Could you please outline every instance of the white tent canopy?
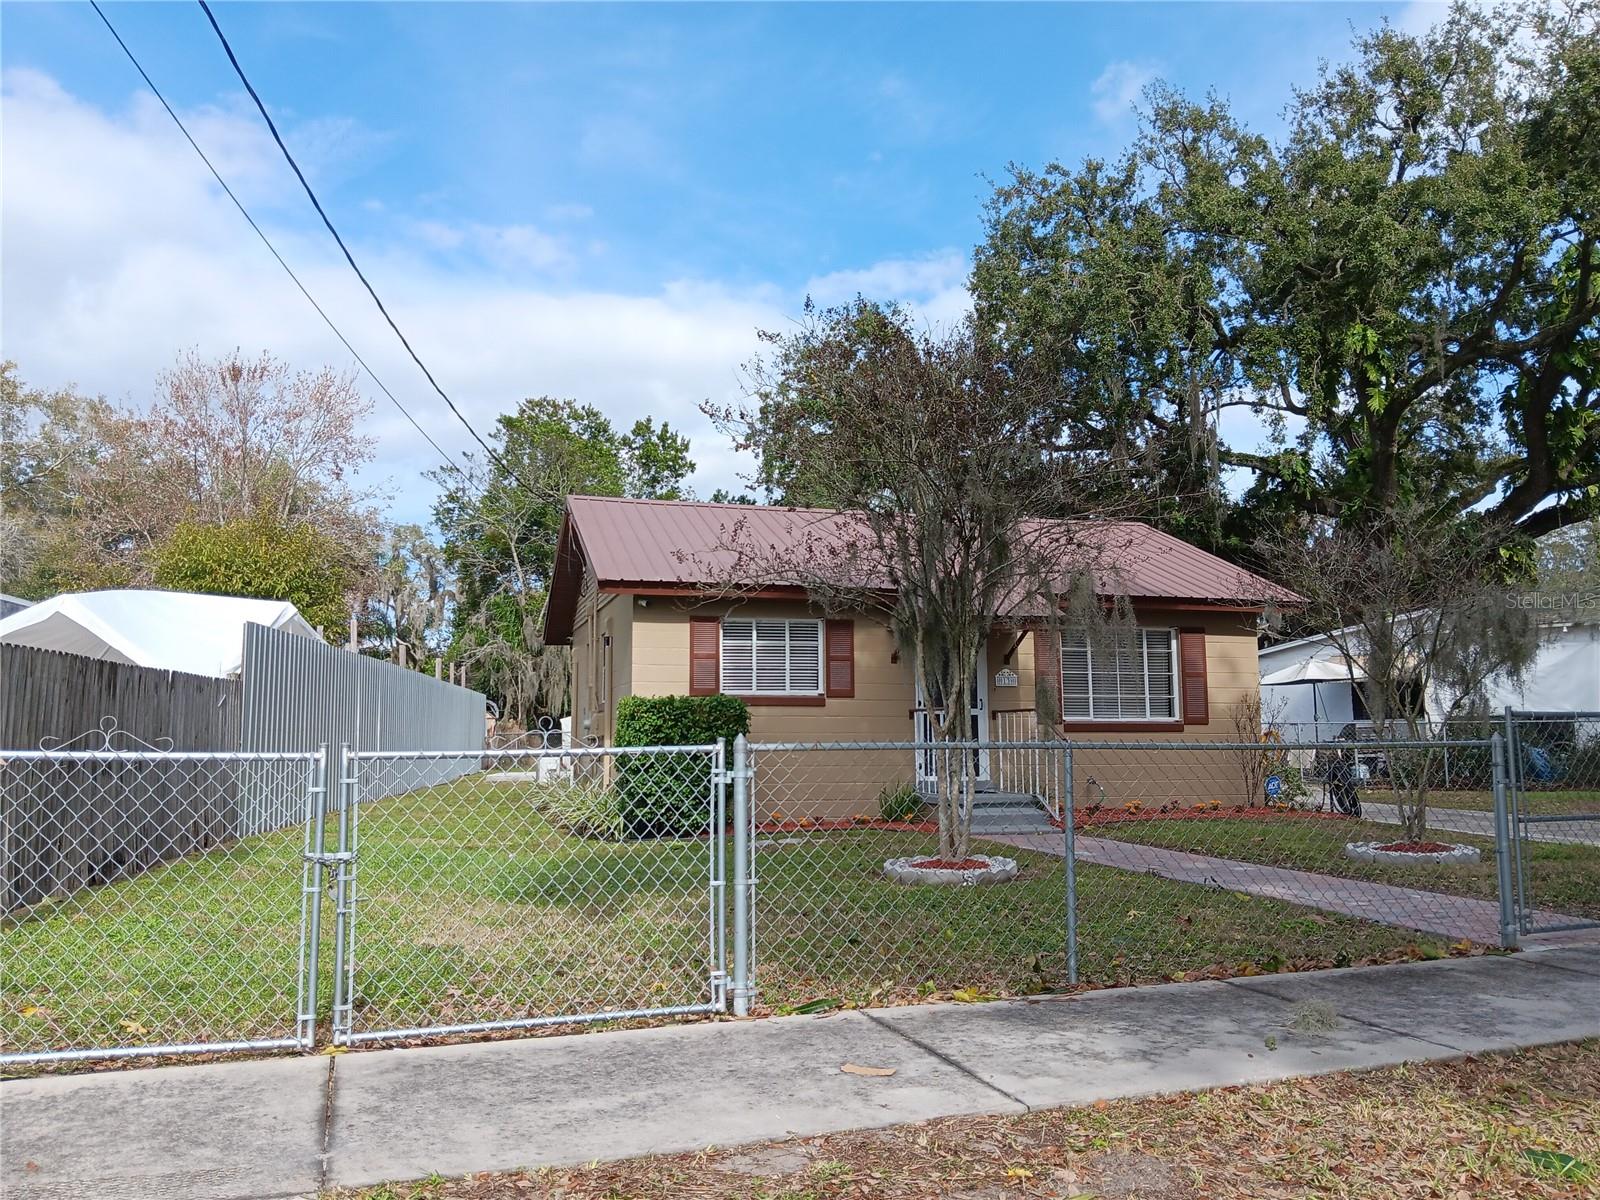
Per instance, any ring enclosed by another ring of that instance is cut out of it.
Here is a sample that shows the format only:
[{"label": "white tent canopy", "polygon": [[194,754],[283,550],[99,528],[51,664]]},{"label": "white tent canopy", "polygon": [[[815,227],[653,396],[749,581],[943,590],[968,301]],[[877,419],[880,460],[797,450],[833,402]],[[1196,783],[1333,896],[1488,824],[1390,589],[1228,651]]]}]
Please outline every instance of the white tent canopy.
[{"label": "white tent canopy", "polygon": [[[1317,723],[1325,736],[1362,716],[1345,657],[1326,634],[1264,647],[1258,652],[1263,710],[1285,725]],[[1571,620],[1546,624],[1541,630],[1540,644],[1533,663],[1518,681],[1493,676],[1484,684],[1483,697],[1492,712],[1505,706],[1548,711],[1600,711],[1600,620],[1580,615]],[[1449,710],[1454,697],[1431,693],[1427,698],[1428,715],[1436,717]],[[1358,659],[1354,674],[1357,687],[1366,678],[1363,665]]]},{"label": "white tent canopy", "polygon": [[[1338,682],[1349,682],[1352,677],[1352,671],[1346,660],[1341,658],[1304,659],[1262,676],[1259,682],[1265,686],[1277,686],[1299,683]],[[1353,672],[1354,677],[1358,682],[1365,677],[1361,667],[1356,666]]]},{"label": "white tent canopy", "polygon": [[245,623],[255,623],[322,640],[290,602],[150,590],[112,590],[61,595],[38,603],[0,621],[0,643],[63,651],[103,660],[214,677],[229,677],[241,669]]}]

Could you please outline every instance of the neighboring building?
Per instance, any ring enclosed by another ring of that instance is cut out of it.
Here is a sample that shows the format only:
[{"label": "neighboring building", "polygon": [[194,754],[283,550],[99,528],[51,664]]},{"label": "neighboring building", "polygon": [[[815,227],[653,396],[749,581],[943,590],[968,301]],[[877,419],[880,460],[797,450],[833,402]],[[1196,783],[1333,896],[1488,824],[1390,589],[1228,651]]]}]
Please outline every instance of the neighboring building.
[{"label": "neighboring building", "polygon": [[[1352,674],[1344,657],[1325,634],[1293,640],[1262,648],[1259,654],[1263,714],[1302,742],[1337,737],[1344,726],[1368,720],[1362,690],[1366,678],[1358,663]],[[1600,613],[1545,623],[1535,660],[1518,684],[1501,677],[1491,678],[1484,689],[1490,712],[1507,707],[1540,711],[1600,711]],[[1456,697],[1434,694],[1427,698],[1428,715],[1436,719],[1445,713]]]},{"label": "neighboring building", "polygon": [[322,641],[291,602],[151,590],[111,590],[57,595],[0,620],[0,643],[63,651],[92,658],[205,676],[228,677],[240,672],[244,647],[244,626],[250,622]]},{"label": "neighboring building", "polygon": [[6,594],[0,592],[0,621],[32,605],[35,602],[26,600]]},{"label": "neighboring building", "polygon": [[[731,595],[730,529],[741,545],[787,547],[814,544],[850,518],[832,511],[572,496],[563,522],[544,630],[547,643],[572,646],[574,736],[609,744],[617,699],[630,695],[734,693],[751,704],[754,741],[914,741],[926,728],[910,665],[898,654],[892,633],[875,614],[819,612],[801,587],[748,579]],[[1081,739],[1232,740],[1239,703],[1257,692],[1257,617],[1265,603],[1296,600],[1292,593],[1149,526],[1125,522],[1109,528],[1117,590],[1132,600],[1140,635],[1118,663],[1067,635],[1065,645],[1021,619],[994,629],[982,656],[973,706],[980,741],[987,742],[1065,735]],[[857,811],[896,781],[875,768],[836,796],[843,808]],[[1236,771],[1219,754],[1207,756],[1220,775],[1188,789],[1193,798],[1239,798]],[[1035,720],[1035,682],[1040,669],[1056,691],[1064,722],[1057,730],[1040,730]],[[1083,770],[1079,774],[1102,791],[1095,798],[1117,803],[1113,769]],[[1177,777],[1198,767],[1171,757],[1149,759],[1146,769]],[[999,755],[981,754],[980,778],[1003,776]],[[928,766],[918,762],[916,783],[926,785]]]}]

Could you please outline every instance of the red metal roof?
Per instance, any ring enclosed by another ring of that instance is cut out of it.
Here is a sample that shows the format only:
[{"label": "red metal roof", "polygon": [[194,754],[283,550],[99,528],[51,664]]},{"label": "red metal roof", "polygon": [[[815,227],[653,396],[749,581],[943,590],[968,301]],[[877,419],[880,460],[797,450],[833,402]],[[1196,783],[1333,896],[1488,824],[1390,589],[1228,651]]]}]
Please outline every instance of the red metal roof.
[{"label": "red metal roof", "polygon": [[[687,591],[724,587],[758,558],[781,562],[786,554],[849,538],[853,515],[832,510],[581,496],[571,496],[568,504],[546,618],[546,641],[563,642],[569,638],[585,558],[601,587],[615,590],[682,587]],[[1074,532],[1079,544],[1093,543],[1103,548],[1097,571],[1100,591],[1137,600],[1251,606],[1300,600],[1293,592],[1141,522],[1081,523]],[[740,582],[778,587],[794,581],[775,578]]]}]

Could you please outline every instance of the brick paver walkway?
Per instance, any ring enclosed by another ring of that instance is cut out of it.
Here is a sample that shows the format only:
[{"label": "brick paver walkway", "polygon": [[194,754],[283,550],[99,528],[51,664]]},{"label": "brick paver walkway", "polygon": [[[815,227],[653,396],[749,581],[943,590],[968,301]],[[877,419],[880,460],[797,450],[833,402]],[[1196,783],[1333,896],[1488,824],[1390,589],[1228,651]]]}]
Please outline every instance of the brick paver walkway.
[{"label": "brick paver walkway", "polygon": [[[1271,866],[1079,834],[1076,839],[1077,861],[1160,876],[1168,879],[1276,899],[1329,912],[1353,916],[1396,927],[1492,945],[1500,943],[1498,903]],[[1059,834],[1048,843],[1022,836],[993,836],[989,840],[1060,854]],[[1576,919],[1540,909],[1535,918],[1538,925],[1567,923]]]}]

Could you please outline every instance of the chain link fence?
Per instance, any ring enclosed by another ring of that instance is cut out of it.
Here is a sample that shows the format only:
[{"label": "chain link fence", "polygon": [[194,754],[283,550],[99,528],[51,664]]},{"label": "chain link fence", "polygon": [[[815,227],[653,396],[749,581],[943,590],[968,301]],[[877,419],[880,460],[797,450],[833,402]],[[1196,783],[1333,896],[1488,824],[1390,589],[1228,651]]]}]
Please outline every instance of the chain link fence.
[{"label": "chain link fence", "polygon": [[[1568,879],[1551,871],[1552,862],[1584,863],[1600,853],[1600,712],[1533,712],[1509,710],[1504,715],[1510,776],[1508,824],[1512,832],[1514,897],[1520,934],[1553,934],[1600,926],[1600,880],[1588,876],[1581,894],[1574,899]],[[1481,796],[1452,797],[1451,803],[1475,814],[1481,806]]]},{"label": "chain link fence", "polygon": [[1039,990],[1066,979],[1067,880],[1063,830],[1032,797],[1016,793],[982,793],[973,817],[973,853],[1002,853],[1017,862],[1016,878],[1002,884],[917,887],[898,884],[886,874],[886,862],[938,858],[939,842],[936,808],[919,786],[947,753],[980,753],[927,744],[757,744],[750,746],[750,812],[754,886],[753,987],[762,1010],[782,1010],[819,1001],[888,1002],[965,987],[983,993]]},{"label": "chain link fence", "polygon": [[[632,748],[567,747],[256,755],[62,750],[0,754],[4,902],[0,1061],[340,1044],[722,1012],[787,1012],[942,996],[975,998],[1061,988],[1380,961],[1600,923],[1600,845],[1594,844],[1600,716],[1558,718],[1503,721],[1487,738],[1313,743],[1165,741],[799,744]],[[290,828],[239,838],[236,816],[261,781],[304,798],[302,818]],[[964,811],[971,837],[943,851],[931,789],[958,769],[978,780]],[[923,868],[949,872],[954,884],[901,882]]]},{"label": "chain link fence", "polygon": [[[890,859],[934,860],[940,851],[935,809],[925,793],[929,758],[950,752],[934,745],[752,745],[755,987],[761,1004],[779,1010],[831,997],[860,1003],[964,991],[985,993],[1038,991],[1071,982],[1123,983],[1243,969],[1271,970],[1376,960],[1416,947],[1432,954],[1458,941],[1499,945],[1508,935],[1492,803],[1495,750],[1490,740],[1287,745],[1193,741],[996,743],[966,747],[981,777],[971,805],[969,855],[1015,860],[1015,877],[990,884],[974,869],[965,886],[897,886],[885,872]],[[1600,855],[1574,862],[1537,845],[1529,851],[1534,871],[1568,907],[1583,912],[1600,906]],[[1431,806],[1444,791],[1444,751],[1451,753],[1456,787],[1468,776],[1491,794],[1487,828],[1458,831]]]},{"label": "chain link fence", "polygon": [[[0,847],[3,851],[0,921],[0,1057],[21,1061],[98,1054],[174,1053],[192,1049],[281,1048],[309,1044],[301,1016],[309,1002],[301,990],[309,915],[304,857],[307,806],[313,803],[324,760],[318,755],[106,751],[0,752]],[[273,793],[299,795],[303,818],[292,828],[256,837],[236,837],[238,814],[263,785]]]},{"label": "chain link fence", "polygon": [[339,815],[340,966],[333,1036],[350,1041],[709,1012],[721,1008],[723,928],[722,747],[504,749],[468,755],[424,752],[360,753],[349,756]]}]

